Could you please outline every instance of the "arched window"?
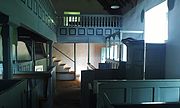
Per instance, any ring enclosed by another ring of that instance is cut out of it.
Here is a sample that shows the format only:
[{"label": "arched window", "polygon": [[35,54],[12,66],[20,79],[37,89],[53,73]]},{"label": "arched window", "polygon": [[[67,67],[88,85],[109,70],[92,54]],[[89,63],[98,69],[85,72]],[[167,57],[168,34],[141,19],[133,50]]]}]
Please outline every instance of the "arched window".
[{"label": "arched window", "polygon": [[145,42],[148,43],[165,43],[168,39],[168,13],[167,0],[165,1],[151,9],[145,12]]}]

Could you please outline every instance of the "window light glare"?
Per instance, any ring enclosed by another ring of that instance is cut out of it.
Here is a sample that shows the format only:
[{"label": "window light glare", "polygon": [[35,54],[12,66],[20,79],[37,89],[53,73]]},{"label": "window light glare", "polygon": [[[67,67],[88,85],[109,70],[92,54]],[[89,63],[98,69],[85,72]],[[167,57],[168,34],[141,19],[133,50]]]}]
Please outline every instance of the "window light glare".
[{"label": "window light glare", "polygon": [[72,12],[66,11],[65,10],[64,15],[80,15],[80,12]]}]

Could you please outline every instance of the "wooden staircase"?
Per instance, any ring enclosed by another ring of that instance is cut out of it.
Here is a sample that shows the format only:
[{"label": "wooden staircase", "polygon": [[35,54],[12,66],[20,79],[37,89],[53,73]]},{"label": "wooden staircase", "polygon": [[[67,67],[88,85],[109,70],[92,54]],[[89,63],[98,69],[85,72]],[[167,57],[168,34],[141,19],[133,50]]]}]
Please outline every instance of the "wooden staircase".
[{"label": "wooden staircase", "polygon": [[76,79],[76,75],[74,71],[70,71],[71,67],[69,67],[65,64],[60,61],[62,60],[59,60],[55,57],[53,57],[53,63],[56,67],[56,79],[59,80],[67,81],[70,80],[75,80]]}]

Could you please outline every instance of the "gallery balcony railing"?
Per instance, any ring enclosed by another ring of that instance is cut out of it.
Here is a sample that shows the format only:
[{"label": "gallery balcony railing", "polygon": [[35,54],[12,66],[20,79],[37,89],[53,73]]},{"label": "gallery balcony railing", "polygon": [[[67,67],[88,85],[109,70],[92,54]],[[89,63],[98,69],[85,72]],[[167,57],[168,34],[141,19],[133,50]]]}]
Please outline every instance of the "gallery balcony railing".
[{"label": "gallery balcony railing", "polygon": [[121,16],[113,15],[67,15],[59,17],[59,21],[60,27],[77,27],[75,26],[82,27],[121,27]]},{"label": "gallery balcony railing", "polygon": [[87,43],[88,41],[91,42],[98,42],[101,40],[105,41],[104,37],[105,37],[116,32],[120,31],[122,24],[122,17],[117,15],[67,15],[63,16],[60,16],[58,20],[59,21],[58,26],[59,27],[57,33],[58,35],[57,40],[60,42],[83,42]]}]

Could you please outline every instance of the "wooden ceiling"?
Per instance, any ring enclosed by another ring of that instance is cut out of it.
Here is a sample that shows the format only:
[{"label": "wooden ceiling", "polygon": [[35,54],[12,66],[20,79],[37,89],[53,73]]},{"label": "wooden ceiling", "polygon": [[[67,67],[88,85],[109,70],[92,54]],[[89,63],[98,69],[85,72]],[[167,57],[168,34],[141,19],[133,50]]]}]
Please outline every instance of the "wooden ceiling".
[{"label": "wooden ceiling", "polygon": [[[110,14],[119,15],[123,15],[124,14],[137,5],[138,1],[139,0],[98,0],[98,2],[104,7],[104,11],[105,10]],[[117,5],[120,7],[117,9],[111,9],[112,4],[113,5]]]}]

